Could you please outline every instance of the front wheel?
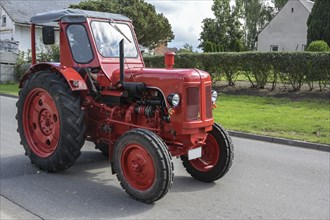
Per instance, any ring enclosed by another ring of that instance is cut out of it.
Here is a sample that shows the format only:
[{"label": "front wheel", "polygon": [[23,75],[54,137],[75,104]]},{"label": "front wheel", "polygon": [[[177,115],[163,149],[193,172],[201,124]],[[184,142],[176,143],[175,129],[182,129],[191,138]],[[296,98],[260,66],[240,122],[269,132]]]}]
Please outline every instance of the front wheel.
[{"label": "front wheel", "polygon": [[115,147],[114,158],[115,170],[117,173],[117,177],[125,191],[136,200],[147,203],[151,203],[164,197],[170,188],[173,182],[173,166],[169,152],[165,144],[158,135],[152,132],[144,129],[133,129],[124,134],[117,142]]},{"label": "front wheel", "polygon": [[212,182],[224,176],[228,171],[232,164],[233,157],[234,157],[232,140],[228,134],[221,126],[214,122],[213,128],[208,134],[206,141],[206,145],[202,148],[202,157],[192,160],[188,160],[188,157],[185,155],[181,157],[184,166],[189,174],[196,179],[205,182]]}]

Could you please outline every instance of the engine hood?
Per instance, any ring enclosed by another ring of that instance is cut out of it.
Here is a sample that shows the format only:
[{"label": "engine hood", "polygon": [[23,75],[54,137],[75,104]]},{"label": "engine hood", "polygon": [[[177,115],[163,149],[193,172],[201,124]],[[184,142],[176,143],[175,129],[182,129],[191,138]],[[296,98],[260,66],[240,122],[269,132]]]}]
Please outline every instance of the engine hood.
[{"label": "engine hood", "polygon": [[[155,87],[161,89],[165,95],[175,92],[182,92],[183,86],[185,84],[192,84],[197,86],[201,83],[206,82],[211,82],[211,76],[206,72],[201,70],[195,69],[165,69],[143,68],[134,68],[132,69],[125,69],[125,81],[130,82],[141,82],[145,83],[149,87]],[[112,74],[111,79],[112,83],[115,84],[119,82],[120,78],[120,72],[121,71],[117,70]]]}]

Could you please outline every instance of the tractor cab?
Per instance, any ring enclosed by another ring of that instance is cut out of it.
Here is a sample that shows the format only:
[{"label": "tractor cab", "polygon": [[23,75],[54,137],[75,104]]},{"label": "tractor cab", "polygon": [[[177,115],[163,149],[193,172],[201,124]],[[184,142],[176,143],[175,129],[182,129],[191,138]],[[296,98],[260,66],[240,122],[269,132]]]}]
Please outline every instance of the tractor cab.
[{"label": "tractor cab", "polygon": [[[36,15],[31,18],[32,27],[31,28],[31,41],[35,42],[35,26],[38,24],[43,24],[51,22],[58,22],[59,26],[60,52],[61,50],[60,62],[60,66],[66,66],[76,68],[88,68],[94,72],[102,72],[105,74],[99,74],[98,80],[102,85],[117,84],[119,81],[113,82],[112,77],[113,72],[119,68],[119,42],[124,38],[124,44],[125,64],[131,68],[140,68],[144,67],[144,63],[142,57],[131,20],[124,15],[91,11],[74,9],[63,9],[65,10],[54,11]],[[53,44],[55,41],[55,31],[54,27],[48,26],[43,26],[42,36],[44,44]],[[32,63],[36,64],[34,43],[32,43]]]}]

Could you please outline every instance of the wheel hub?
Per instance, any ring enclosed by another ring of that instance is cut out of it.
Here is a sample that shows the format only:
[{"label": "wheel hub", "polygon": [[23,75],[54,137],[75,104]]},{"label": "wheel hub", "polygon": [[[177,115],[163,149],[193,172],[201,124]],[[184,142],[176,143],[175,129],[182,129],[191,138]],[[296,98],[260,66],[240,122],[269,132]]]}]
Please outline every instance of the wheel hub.
[{"label": "wheel hub", "polygon": [[144,169],[146,162],[141,155],[136,155],[136,159],[135,157],[132,161],[132,172],[134,172],[137,176],[142,175],[144,175]]},{"label": "wheel hub", "polygon": [[124,176],[131,186],[139,190],[146,190],[150,188],[153,184],[155,180],[155,170],[154,163],[151,157],[147,151],[143,147],[139,145],[132,144],[125,147],[121,157],[121,164]]},{"label": "wheel hub", "polygon": [[39,126],[42,132],[46,135],[50,135],[52,132],[54,128],[54,123],[53,118],[49,111],[46,109],[44,109],[39,113],[40,117],[39,122]]},{"label": "wheel hub", "polygon": [[28,94],[24,103],[23,116],[23,125],[25,133],[26,138],[29,146],[34,153],[40,157],[44,158],[49,156],[56,150],[60,136],[60,132],[59,113],[57,109],[56,105],[53,99],[49,93],[45,90],[40,88],[35,88]]}]

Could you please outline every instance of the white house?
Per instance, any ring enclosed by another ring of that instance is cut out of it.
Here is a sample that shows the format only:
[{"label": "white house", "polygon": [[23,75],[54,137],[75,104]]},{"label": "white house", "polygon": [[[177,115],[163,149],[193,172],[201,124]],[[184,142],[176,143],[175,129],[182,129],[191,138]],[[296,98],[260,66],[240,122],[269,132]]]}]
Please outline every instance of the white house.
[{"label": "white house", "polygon": [[[8,46],[10,43],[14,45],[17,44],[18,50],[22,51],[26,51],[31,48],[30,44],[30,18],[34,15],[45,12],[53,10],[58,10],[62,9],[67,8],[72,4],[78,4],[82,0],[0,0],[0,42]],[[36,31],[37,35],[41,36],[41,28],[39,27]],[[37,39],[41,39],[39,36]]]},{"label": "white house", "polygon": [[287,3],[279,12],[262,31],[258,36],[258,40],[257,51],[304,51],[307,43],[307,20],[315,2],[308,0],[289,0]]}]

